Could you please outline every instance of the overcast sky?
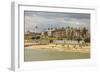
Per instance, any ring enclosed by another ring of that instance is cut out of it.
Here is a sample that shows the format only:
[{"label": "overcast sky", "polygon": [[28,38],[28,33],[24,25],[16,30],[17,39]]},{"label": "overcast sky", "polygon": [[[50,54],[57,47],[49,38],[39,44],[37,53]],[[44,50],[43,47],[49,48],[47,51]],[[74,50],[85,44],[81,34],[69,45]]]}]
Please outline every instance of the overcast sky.
[{"label": "overcast sky", "polygon": [[85,26],[89,31],[90,27],[90,14],[76,13],[70,13],[56,12],[47,12],[33,11],[24,11],[24,14],[25,18],[24,16],[25,20],[25,31],[28,31],[35,32],[35,26],[37,26],[37,31],[36,29],[37,32],[46,31],[48,27],[49,28],[54,28],[69,27],[67,26],[74,27],[78,27],[76,28],[80,27],[84,27]]}]

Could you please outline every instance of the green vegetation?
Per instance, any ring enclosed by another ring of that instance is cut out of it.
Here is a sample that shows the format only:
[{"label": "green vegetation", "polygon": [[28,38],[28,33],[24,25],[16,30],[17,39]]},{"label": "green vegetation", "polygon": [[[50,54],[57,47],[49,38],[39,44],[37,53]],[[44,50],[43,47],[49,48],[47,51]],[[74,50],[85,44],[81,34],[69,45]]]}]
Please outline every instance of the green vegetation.
[{"label": "green vegetation", "polygon": [[[46,41],[50,41],[52,43],[53,40],[74,40],[78,42],[79,43],[81,42],[79,41],[84,41],[86,43],[90,43],[90,35],[88,31],[85,27],[80,29],[79,27],[79,29],[70,27],[69,26],[65,28],[64,27],[57,29],[56,27],[54,31],[52,27],[51,29],[49,27],[47,32],[46,30],[43,34],[39,33],[31,32],[27,32],[24,36],[25,41],[35,41],[33,40],[44,41],[42,40]],[[48,34],[48,31],[50,30],[53,30],[49,32],[51,32],[51,35]]]},{"label": "green vegetation", "polygon": [[31,38],[32,40],[36,39],[40,39],[40,36],[34,36]]},{"label": "green vegetation", "polygon": [[84,39],[85,43],[90,43],[90,38],[89,37]]},{"label": "green vegetation", "polygon": [[79,36],[76,40],[78,41],[78,43],[82,40]]}]

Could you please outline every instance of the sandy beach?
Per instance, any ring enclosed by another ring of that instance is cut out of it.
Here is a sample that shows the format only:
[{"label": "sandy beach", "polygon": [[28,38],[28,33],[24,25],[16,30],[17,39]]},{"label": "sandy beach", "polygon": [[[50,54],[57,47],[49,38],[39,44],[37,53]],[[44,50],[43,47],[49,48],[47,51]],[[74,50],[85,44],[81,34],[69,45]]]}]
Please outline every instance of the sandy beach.
[{"label": "sandy beach", "polygon": [[47,49],[52,51],[56,51],[54,50],[59,51],[65,51],[69,52],[67,51],[74,52],[79,52],[86,53],[90,53],[90,46],[83,46],[79,47],[79,45],[66,45],[68,44],[64,45],[58,44],[60,45],[52,44],[44,45],[40,45],[34,44],[36,45],[31,45],[24,48],[27,49]]}]

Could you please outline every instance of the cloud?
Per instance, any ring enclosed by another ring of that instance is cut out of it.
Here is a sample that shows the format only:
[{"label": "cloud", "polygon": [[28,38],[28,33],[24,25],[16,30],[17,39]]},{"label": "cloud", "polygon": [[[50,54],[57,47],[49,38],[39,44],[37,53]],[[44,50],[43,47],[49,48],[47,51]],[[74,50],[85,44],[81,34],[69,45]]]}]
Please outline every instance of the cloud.
[{"label": "cloud", "polygon": [[29,31],[27,30],[31,31],[35,31],[35,27],[37,24],[38,28],[37,31],[40,32],[46,30],[47,28],[54,27],[54,28],[57,27],[57,28],[70,26],[75,27],[86,26],[89,30],[90,26],[90,15],[88,14],[80,14],[76,13],[78,14],[74,13],[62,13],[48,12],[35,12],[37,11],[34,12],[30,11],[26,11],[25,14],[25,31]]}]

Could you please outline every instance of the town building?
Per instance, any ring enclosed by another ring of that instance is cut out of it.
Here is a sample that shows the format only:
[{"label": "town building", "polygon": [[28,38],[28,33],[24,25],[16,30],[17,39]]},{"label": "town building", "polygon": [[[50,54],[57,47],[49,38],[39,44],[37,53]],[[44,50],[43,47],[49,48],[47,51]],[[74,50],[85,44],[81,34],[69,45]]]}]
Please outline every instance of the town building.
[{"label": "town building", "polygon": [[65,38],[69,40],[73,40],[79,38],[85,39],[83,38],[87,37],[91,36],[90,35],[88,31],[85,27],[83,28],[74,28],[70,27],[64,28],[63,27],[58,29],[57,28],[53,29],[52,27],[52,29],[48,29],[48,31],[42,32],[41,35],[44,36],[52,37],[57,38]]}]

